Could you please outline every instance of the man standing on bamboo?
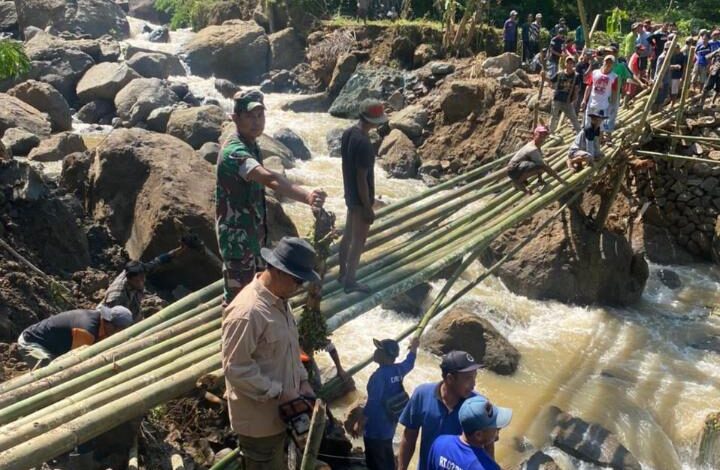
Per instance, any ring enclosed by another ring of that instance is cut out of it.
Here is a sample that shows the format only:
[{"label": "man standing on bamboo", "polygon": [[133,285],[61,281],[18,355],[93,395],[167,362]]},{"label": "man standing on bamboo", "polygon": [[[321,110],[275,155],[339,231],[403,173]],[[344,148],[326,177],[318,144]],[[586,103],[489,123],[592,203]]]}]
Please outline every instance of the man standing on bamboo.
[{"label": "man standing on bamboo", "polygon": [[224,295],[224,305],[229,304],[237,293],[252,280],[257,268],[261,247],[266,244],[266,222],[265,189],[270,188],[280,195],[311,206],[322,207],[327,195],[320,189],[308,191],[293,183],[283,176],[264,167],[257,140],[263,133],[265,126],[264,95],[255,89],[235,94],[232,118],[237,130],[224,144],[217,161],[216,210],[216,228],[220,253],[223,261]]},{"label": "man standing on bamboo", "polygon": [[344,195],[347,208],[347,215],[345,227],[339,250],[339,274],[346,293],[355,292],[369,293],[371,288],[356,281],[356,272],[370,227],[374,221],[375,215],[373,210],[374,196],[374,166],[376,153],[369,137],[369,132],[388,120],[381,102],[374,100],[366,100],[361,103],[358,123],[346,130],[342,136],[341,147]]},{"label": "man standing on bamboo", "polygon": [[551,111],[551,115],[550,132],[554,132],[559,124],[561,113],[567,118],[576,133],[580,131],[581,127],[576,113],[574,108],[574,104],[579,86],[580,81],[575,70],[575,61],[573,57],[567,57],[565,61],[564,70],[560,71],[547,79],[543,73],[543,79],[549,80],[554,86],[554,93]]},{"label": "man standing on bamboo", "polygon": [[273,250],[262,248],[261,255],[269,268],[257,275],[234,299],[228,307],[222,323],[222,365],[225,376],[231,426],[237,435],[246,470],[287,470],[284,448],[288,427],[280,415],[279,405],[292,403],[294,410],[303,405],[309,409],[303,397],[315,397],[307,373],[300,360],[300,350],[297,325],[287,300],[306,282],[317,282],[321,279],[314,270],[316,253],[306,241],[292,237],[284,237]]}]

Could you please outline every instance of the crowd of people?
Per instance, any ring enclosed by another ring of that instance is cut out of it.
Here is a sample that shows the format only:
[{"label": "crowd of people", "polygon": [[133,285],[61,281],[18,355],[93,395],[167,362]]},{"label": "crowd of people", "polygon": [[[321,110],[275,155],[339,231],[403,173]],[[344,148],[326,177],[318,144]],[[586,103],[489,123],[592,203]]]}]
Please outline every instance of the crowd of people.
[{"label": "crowd of people", "polygon": [[[567,166],[575,172],[602,159],[601,144],[610,143],[620,107],[632,101],[640,91],[660,80],[657,97],[653,105],[657,110],[668,104],[674,104],[681,96],[685,79],[689,80],[687,88],[701,96],[701,106],[705,106],[708,96],[713,92],[713,105],[720,95],[720,29],[710,31],[703,29],[681,41],[678,29],[674,23],[653,24],[651,20],[633,23],[631,29],[622,42],[592,49],[586,46],[584,29],[579,25],[571,35],[564,17],[551,29],[549,44],[541,44],[542,14],[530,15],[522,26],[518,22],[518,12],[513,10],[503,25],[504,52],[518,52],[520,47],[523,61],[530,71],[537,73],[554,89],[549,127],[540,124],[534,131],[533,139],[510,160],[507,167],[508,176],[518,189],[528,194],[533,191],[527,183],[528,178],[537,175],[539,186],[543,185],[542,174],[547,172],[554,176],[551,169],[544,163],[538,142],[557,129],[563,115],[577,134],[567,156]],[[661,69],[666,57],[670,57],[668,71],[661,76]],[[522,42],[518,44],[518,31]]]}]

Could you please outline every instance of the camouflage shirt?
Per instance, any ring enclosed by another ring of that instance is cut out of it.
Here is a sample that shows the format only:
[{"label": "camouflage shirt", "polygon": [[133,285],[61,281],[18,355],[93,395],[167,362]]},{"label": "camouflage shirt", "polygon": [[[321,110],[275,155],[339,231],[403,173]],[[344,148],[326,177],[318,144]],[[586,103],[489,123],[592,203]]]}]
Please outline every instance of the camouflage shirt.
[{"label": "camouflage shirt", "polygon": [[255,166],[250,165],[253,161],[262,164],[262,158],[257,144],[249,144],[242,141],[238,135],[234,134],[224,144],[217,161],[216,173],[217,177],[216,188],[216,228],[220,253],[224,260],[244,259],[249,251],[257,257],[260,255],[260,249],[266,243],[266,222],[265,189],[263,184],[246,180],[247,173]]}]

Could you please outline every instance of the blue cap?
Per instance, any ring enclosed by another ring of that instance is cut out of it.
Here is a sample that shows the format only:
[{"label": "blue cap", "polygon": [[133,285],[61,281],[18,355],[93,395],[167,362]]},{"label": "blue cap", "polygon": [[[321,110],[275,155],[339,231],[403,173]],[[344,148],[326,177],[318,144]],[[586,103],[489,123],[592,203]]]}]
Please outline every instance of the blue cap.
[{"label": "blue cap", "polygon": [[377,349],[382,351],[391,358],[394,359],[399,356],[399,346],[398,342],[392,339],[385,339],[380,341],[376,339],[373,339],[373,343]]},{"label": "blue cap", "polygon": [[499,407],[492,404],[486,397],[480,396],[474,396],[464,401],[459,410],[459,420],[464,433],[468,434],[487,429],[497,429],[506,427],[510,423],[512,416],[512,410],[508,408]]}]

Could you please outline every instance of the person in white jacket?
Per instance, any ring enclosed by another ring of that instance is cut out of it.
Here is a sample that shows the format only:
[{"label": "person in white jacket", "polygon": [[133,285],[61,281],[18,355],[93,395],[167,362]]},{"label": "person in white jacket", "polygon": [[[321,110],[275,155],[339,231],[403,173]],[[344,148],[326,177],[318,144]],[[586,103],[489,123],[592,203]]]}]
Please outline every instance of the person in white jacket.
[{"label": "person in white jacket", "polygon": [[591,110],[588,111],[589,125],[580,130],[576,136],[573,143],[570,147],[568,157],[568,167],[572,170],[578,172],[583,168],[585,164],[592,165],[603,157],[601,149],[602,128],[602,124],[606,117],[604,110]]}]

